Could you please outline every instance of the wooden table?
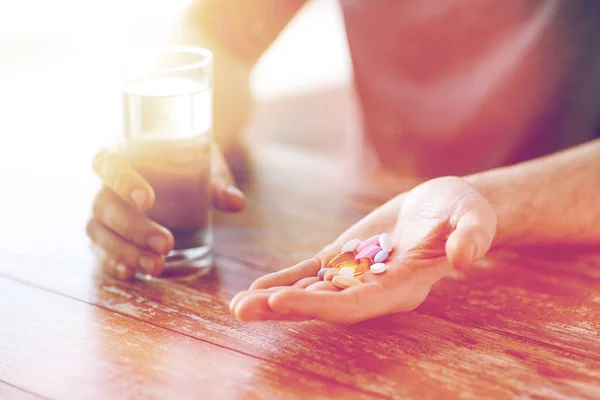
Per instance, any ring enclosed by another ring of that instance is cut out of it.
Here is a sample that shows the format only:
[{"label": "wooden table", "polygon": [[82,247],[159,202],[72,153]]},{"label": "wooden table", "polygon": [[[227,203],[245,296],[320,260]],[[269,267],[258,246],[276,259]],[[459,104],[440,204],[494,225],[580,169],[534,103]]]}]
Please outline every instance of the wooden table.
[{"label": "wooden table", "polygon": [[[305,125],[310,121],[324,121],[299,114],[298,102],[312,105],[314,112],[324,112],[312,101],[278,103],[278,120],[271,113],[275,104],[259,108],[252,136],[250,177],[243,187],[249,199],[248,209],[240,215],[218,215],[216,226],[216,267],[209,277],[185,285],[171,282],[120,282],[98,273],[83,230],[98,182],[90,171],[90,158],[100,143],[89,132],[106,128],[89,123],[93,115],[74,98],[56,105],[49,93],[30,99],[37,113],[29,119],[6,113],[0,131],[10,133],[2,146],[2,206],[0,213],[0,398],[17,399],[284,399],[303,398],[360,399],[383,398],[600,398],[600,252],[592,249],[544,249],[494,253],[469,274],[444,279],[417,311],[385,317],[351,326],[333,326],[317,322],[293,323],[242,323],[229,316],[228,301],[260,275],[283,268],[315,253],[354,221],[414,182],[379,173],[357,175],[351,182],[339,175],[344,153],[331,145],[343,134],[335,125]],[[329,102],[345,95],[333,93]],[[303,136],[279,133],[304,132]]]}]

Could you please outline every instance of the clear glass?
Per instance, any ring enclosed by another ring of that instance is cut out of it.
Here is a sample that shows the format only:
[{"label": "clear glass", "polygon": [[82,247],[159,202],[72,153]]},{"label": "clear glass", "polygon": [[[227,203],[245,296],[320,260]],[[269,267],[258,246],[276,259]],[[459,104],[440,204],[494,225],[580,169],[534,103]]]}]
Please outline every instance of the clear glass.
[{"label": "clear glass", "polygon": [[210,183],[212,124],[212,55],[207,49],[185,46],[170,46],[161,48],[140,50],[132,53],[125,64],[122,88],[123,99],[125,146],[130,162],[134,169],[146,179],[154,190],[156,198],[153,207],[146,212],[150,218],[169,229],[175,237],[175,248],[166,258],[166,263],[162,278],[185,279],[194,278],[208,273],[212,265],[212,224]]}]

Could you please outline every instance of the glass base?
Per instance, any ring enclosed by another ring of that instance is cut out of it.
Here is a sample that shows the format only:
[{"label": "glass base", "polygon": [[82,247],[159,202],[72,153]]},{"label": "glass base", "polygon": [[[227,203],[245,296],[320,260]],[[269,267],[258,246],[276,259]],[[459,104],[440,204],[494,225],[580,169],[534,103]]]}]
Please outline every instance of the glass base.
[{"label": "glass base", "polygon": [[164,279],[172,281],[193,281],[209,273],[213,266],[213,258],[211,246],[204,246],[195,248],[175,250],[169,253],[165,259],[165,266],[162,273],[159,277],[144,275],[143,278],[149,280],[160,280]]}]

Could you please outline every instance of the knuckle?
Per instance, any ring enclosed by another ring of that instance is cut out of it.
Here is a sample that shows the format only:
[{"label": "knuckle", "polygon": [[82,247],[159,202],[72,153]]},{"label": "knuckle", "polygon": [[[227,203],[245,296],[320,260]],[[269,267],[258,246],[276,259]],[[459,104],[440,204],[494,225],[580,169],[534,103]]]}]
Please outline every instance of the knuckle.
[{"label": "knuckle", "polygon": [[136,251],[135,247],[131,246],[120,246],[116,252],[112,255],[114,259],[116,264],[124,265],[125,266],[134,268],[138,266],[140,256],[138,251]]},{"label": "knuckle", "polygon": [[107,203],[111,202],[112,198],[111,193],[109,188],[103,187],[96,195],[93,201],[92,206],[92,210],[94,217],[100,219],[100,218]]},{"label": "knuckle", "polygon": [[117,203],[113,202],[104,205],[101,215],[102,215],[102,221],[111,228],[117,232],[124,235],[128,234],[131,228],[131,225],[127,214],[123,212]]},{"label": "knuckle", "polygon": [[115,177],[114,182],[114,190],[120,193],[127,194],[130,190],[131,183],[135,181],[134,180],[135,176],[133,172],[125,168],[121,168],[119,174]]},{"label": "knuckle", "polygon": [[101,164],[96,171],[105,182],[108,185],[112,187],[118,182],[118,178],[122,173],[124,169],[124,165],[121,159],[114,155],[109,156],[105,156]]},{"label": "knuckle", "polygon": [[134,268],[139,266],[140,254],[139,252],[133,249],[129,249],[125,251],[123,255],[122,262],[126,265]]}]

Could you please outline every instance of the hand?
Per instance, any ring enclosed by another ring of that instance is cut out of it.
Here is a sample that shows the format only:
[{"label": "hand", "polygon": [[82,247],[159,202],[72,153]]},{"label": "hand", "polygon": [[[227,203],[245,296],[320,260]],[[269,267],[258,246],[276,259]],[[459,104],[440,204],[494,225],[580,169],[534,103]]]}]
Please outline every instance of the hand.
[{"label": "hand", "polygon": [[[174,236],[166,229],[144,215],[144,211],[152,208],[155,198],[153,189],[128,163],[124,154],[116,150],[102,150],[96,156],[93,163],[93,168],[105,184],[96,197],[93,204],[93,215],[87,225],[87,233],[92,241],[92,249],[105,272],[120,279],[131,279],[136,271],[155,276],[160,275],[164,266],[164,258],[174,247]],[[236,186],[219,148],[215,144],[211,150],[211,188],[213,205],[221,210],[236,212],[242,210],[245,205],[244,195]]]},{"label": "hand", "polygon": [[[315,319],[336,323],[353,323],[391,313],[413,310],[425,300],[432,286],[454,268],[463,269],[482,258],[490,248],[496,229],[496,215],[494,209],[476,189],[464,180],[456,177],[445,177],[428,181],[388,202],[365,217],[316,255],[314,259],[306,260],[292,267],[261,277],[253,283],[249,290],[236,295],[230,305],[230,309],[238,319],[247,321],[260,320],[302,320]],[[341,291],[328,281],[320,281],[316,276],[318,270],[326,265],[330,259],[339,253],[346,242],[355,238],[364,239],[386,231],[391,235],[394,250],[386,263],[388,270],[379,276],[368,272],[360,276],[363,283]]]}]

